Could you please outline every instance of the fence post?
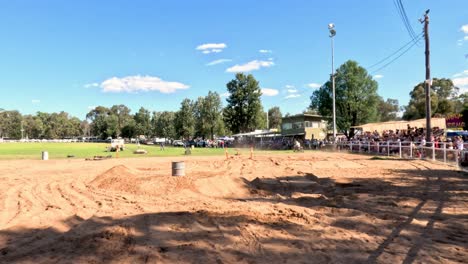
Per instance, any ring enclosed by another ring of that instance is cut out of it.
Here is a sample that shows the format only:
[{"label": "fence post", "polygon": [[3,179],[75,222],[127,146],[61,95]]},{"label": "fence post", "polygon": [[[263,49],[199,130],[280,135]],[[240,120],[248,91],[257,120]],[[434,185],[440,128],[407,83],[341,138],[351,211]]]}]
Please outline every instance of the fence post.
[{"label": "fence post", "polygon": [[370,146],[371,146],[370,142],[368,142],[368,153],[371,153]]},{"label": "fence post", "polygon": [[360,154],[361,150],[361,141],[359,141],[358,146],[358,151]]},{"label": "fence post", "polygon": [[413,158],[413,141],[410,141],[410,146],[409,144],[410,152],[410,158]]},{"label": "fence post", "polygon": [[380,147],[380,142],[378,141],[376,141],[377,150],[377,154],[381,153],[380,152],[379,145]]},{"label": "fence post", "polygon": [[402,158],[402,145],[400,140],[399,143],[399,157]]},{"label": "fence post", "polygon": [[455,150],[454,152],[455,156],[455,160],[457,165],[459,164],[458,157],[458,150]]},{"label": "fence post", "polygon": [[389,146],[390,148],[390,143],[391,142],[387,141],[387,156],[390,156],[390,149]]},{"label": "fence post", "polygon": [[435,145],[433,141],[432,144],[432,160],[435,160]]},{"label": "fence post", "polygon": [[350,145],[350,150],[352,154],[353,151],[353,144],[351,140]]},{"label": "fence post", "polygon": [[446,142],[444,142],[443,145],[444,151],[443,149],[443,154],[444,158],[443,156],[444,162],[445,163],[446,163],[446,159],[447,155],[446,150]]}]

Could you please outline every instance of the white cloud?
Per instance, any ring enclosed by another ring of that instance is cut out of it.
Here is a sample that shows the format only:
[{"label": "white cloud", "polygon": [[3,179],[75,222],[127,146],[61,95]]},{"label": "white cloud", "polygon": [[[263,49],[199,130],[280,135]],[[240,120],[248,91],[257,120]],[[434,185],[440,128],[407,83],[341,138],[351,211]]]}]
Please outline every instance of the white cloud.
[{"label": "white cloud", "polygon": [[286,89],[291,89],[295,87],[294,85],[288,85],[290,84],[286,85],[285,86]]},{"label": "white cloud", "polygon": [[293,88],[291,89],[287,89],[287,92],[290,93],[297,93],[298,91],[298,90]]},{"label": "white cloud", "polygon": [[316,89],[321,87],[321,84],[315,83],[310,83],[306,85],[310,88]]},{"label": "white cloud", "polygon": [[465,70],[459,73],[455,74],[454,73],[452,80],[454,85],[460,88],[460,91],[461,93],[468,92],[468,70]]},{"label": "white cloud", "polygon": [[468,24],[464,25],[459,29],[466,34],[468,34]]},{"label": "white cloud", "polygon": [[466,91],[468,88],[468,77],[459,77],[461,78],[456,78],[452,79],[454,85]]},{"label": "white cloud", "polygon": [[270,67],[274,65],[275,64],[271,61],[264,61],[254,60],[242,65],[238,65],[238,64],[227,69],[226,68],[226,72],[247,72],[255,70],[258,70],[263,67]]},{"label": "white cloud", "polygon": [[202,51],[203,54],[216,53],[222,52],[227,46],[225,43],[205,43],[207,44],[203,44],[196,47],[196,50],[198,50]]},{"label": "white cloud", "polygon": [[230,93],[228,92],[224,92],[226,93],[223,93],[219,96],[224,97],[229,97],[230,95]]},{"label": "white cloud", "polygon": [[87,108],[88,110],[92,110],[96,108],[96,106],[88,106]]},{"label": "white cloud", "polygon": [[84,87],[87,88],[95,87],[99,87],[99,83],[91,83],[89,84],[85,84]]},{"label": "white cloud", "polygon": [[37,104],[40,103],[40,100],[36,99],[32,99],[31,101],[33,104]]},{"label": "white cloud", "polygon": [[297,98],[302,96],[299,94],[291,94],[289,95],[288,95],[284,98],[286,99]]},{"label": "white cloud", "polygon": [[157,77],[149,76],[143,76],[137,75],[135,76],[127,76],[122,78],[114,77],[108,79],[102,82],[100,86],[103,92],[126,92],[151,91],[158,91],[166,94],[173,93],[177,90],[189,89],[189,86],[179,82],[171,82],[165,81]]},{"label": "white cloud", "polygon": [[279,91],[277,89],[267,88],[263,88],[261,89],[262,95],[269,96],[274,96],[278,95]]},{"label": "white cloud", "polygon": [[260,49],[262,50],[259,50],[260,53],[272,53],[272,50]]},{"label": "white cloud", "polygon": [[463,72],[459,73],[453,75],[453,77],[460,77],[466,75],[468,76],[468,70],[464,70]]},{"label": "white cloud", "polygon": [[211,66],[224,63],[227,62],[233,61],[230,59],[220,59],[218,60],[217,60],[207,63],[206,66]]},{"label": "white cloud", "polygon": [[374,75],[373,78],[376,79],[380,79],[384,77],[383,75],[377,74],[378,75]]}]

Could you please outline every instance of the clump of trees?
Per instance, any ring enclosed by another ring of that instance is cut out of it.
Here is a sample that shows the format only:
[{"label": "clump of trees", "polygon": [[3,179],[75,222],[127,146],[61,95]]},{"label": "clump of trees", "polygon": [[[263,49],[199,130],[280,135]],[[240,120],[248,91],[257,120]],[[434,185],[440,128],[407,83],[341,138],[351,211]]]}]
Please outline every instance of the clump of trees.
[{"label": "clump of trees", "polygon": [[[461,113],[464,109],[468,109],[468,93],[459,94],[460,89],[453,84],[452,80],[443,78],[439,79],[435,77],[432,81],[431,92],[430,99],[431,97],[431,113],[433,117],[444,116],[456,113]],[[417,84],[410,93],[410,100],[408,105],[404,107],[403,119],[410,120],[425,118],[426,114],[425,105],[425,83],[423,82]]]},{"label": "clump of trees", "polygon": [[[378,85],[363,67],[359,66],[357,62],[351,60],[346,62],[337,69],[335,77],[336,79],[336,118],[337,130],[348,137],[354,137],[354,131],[352,127],[366,123],[373,122],[382,122],[401,119],[398,115],[401,109],[403,112],[402,118],[406,120],[413,120],[425,117],[425,103],[424,82],[417,84],[410,93],[411,98],[408,105],[401,108],[399,106],[398,100],[389,98],[385,100],[377,94],[378,89]],[[448,115],[461,113],[468,108],[468,93],[459,94],[459,88],[455,87],[450,79],[440,79],[434,78],[431,89],[431,100],[432,116],[439,116],[443,117]],[[331,131],[332,121],[332,85],[331,81],[327,81],[324,85],[312,93],[311,99],[310,110],[315,111],[323,116],[328,120],[329,128]]]},{"label": "clump of trees", "polygon": [[2,111],[0,114],[0,137],[16,138],[18,139],[22,137],[35,138],[52,138],[50,139],[73,137],[80,136],[87,132],[87,123],[82,121],[76,117],[72,117],[67,112],[51,113],[37,112],[37,115],[21,115],[21,113],[17,111]]}]

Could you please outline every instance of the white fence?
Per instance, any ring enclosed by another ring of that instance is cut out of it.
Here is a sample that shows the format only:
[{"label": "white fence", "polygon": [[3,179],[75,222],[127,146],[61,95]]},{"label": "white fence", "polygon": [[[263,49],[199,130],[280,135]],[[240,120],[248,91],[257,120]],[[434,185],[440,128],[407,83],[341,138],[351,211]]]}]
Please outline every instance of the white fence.
[{"label": "white fence", "polygon": [[468,162],[468,152],[464,152],[459,149],[453,149],[450,143],[446,143],[444,142],[436,144],[431,142],[424,146],[410,142],[359,142],[338,142],[336,145],[336,149],[340,151],[346,150],[358,153],[366,153],[378,155],[395,156],[400,158],[411,159],[417,158],[441,161],[445,163],[452,163],[459,164],[461,159],[461,163]]}]

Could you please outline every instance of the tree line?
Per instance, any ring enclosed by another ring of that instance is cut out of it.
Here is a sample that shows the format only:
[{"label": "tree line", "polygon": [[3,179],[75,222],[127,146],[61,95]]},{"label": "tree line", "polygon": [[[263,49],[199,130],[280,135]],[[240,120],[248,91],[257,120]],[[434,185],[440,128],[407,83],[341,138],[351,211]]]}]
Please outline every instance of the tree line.
[{"label": "tree line", "polygon": [[[355,61],[349,60],[339,67],[336,71],[335,76],[336,120],[337,130],[348,137],[353,137],[355,130],[351,127],[372,122],[381,122],[401,119],[412,120],[426,117],[425,104],[424,82],[417,84],[410,93],[410,100],[407,106],[399,107],[398,99],[390,99],[384,100],[378,93],[378,84],[368,72]],[[453,114],[457,114],[461,113],[468,108],[468,93],[459,93],[460,89],[454,86],[453,82],[449,79],[445,78],[434,78],[432,82],[430,99],[431,97],[432,117],[443,117]],[[329,129],[332,130],[332,82],[328,81],[312,93],[311,100],[310,109],[317,112],[328,119]],[[399,113],[403,114],[399,118]]]},{"label": "tree line", "polygon": [[[216,136],[229,135],[267,128],[267,114],[268,116],[268,128],[281,128],[282,114],[278,106],[270,108],[265,114],[261,101],[261,91],[258,81],[250,74],[239,73],[225,85],[229,94],[226,100],[226,107],[222,104],[221,96],[216,92],[209,91],[206,96],[201,96],[194,100],[186,98],[181,103],[178,111],[150,111],[142,106],[134,115],[126,105],[115,105],[110,107],[98,106],[87,113],[86,118],[81,120],[65,112],[55,113],[47,113],[39,112],[34,115],[22,115],[17,111],[5,111],[0,109],[0,137],[19,138],[23,137],[36,138],[62,138],[84,136],[93,136],[101,138],[115,137],[133,138],[143,135],[148,138],[155,137],[177,139],[203,138],[212,139]],[[378,93],[378,84],[368,72],[355,61],[349,60],[336,70],[336,118],[338,131],[349,137],[355,135],[352,127],[371,122],[379,122],[402,119],[411,120],[425,117],[424,82],[417,84],[410,93],[410,100],[407,106],[400,107],[397,99],[383,99]],[[451,80],[444,78],[433,78],[431,96],[432,116],[437,117],[461,113],[468,108],[468,93],[460,93]],[[312,93],[310,107],[305,111],[321,114],[328,122],[330,132],[332,124],[332,82],[328,81]]]},{"label": "tree line", "polygon": [[17,138],[46,138],[50,139],[94,136],[103,139],[110,137],[134,138],[142,135],[148,138],[158,137],[162,138],[181,139],[199,138],[212,139],[216,136],[220,136],[251,131],[255,129],[266,128],[266,115],[269,115],[269,128],[280,128],[282,115],[279,107],[273,107],[265,113],[260,99],[261,91],[259,84],[252,75],[247,75],[240,73],[226,85],[229,93],[226,107],[223,107],[221,96],[216,92],[209,91],[206,96],[200,96],[196,100],[184,99],[181,103],[178,111],[151,111],[142,107],[133,115],[130,108],[122,104],[109,107],[98,106],[88,112],[84,121],[72,116],[65,112],[47,114],[39,111],[36,115],[22,115],[17,111],[0,111],[0,137]]}]

